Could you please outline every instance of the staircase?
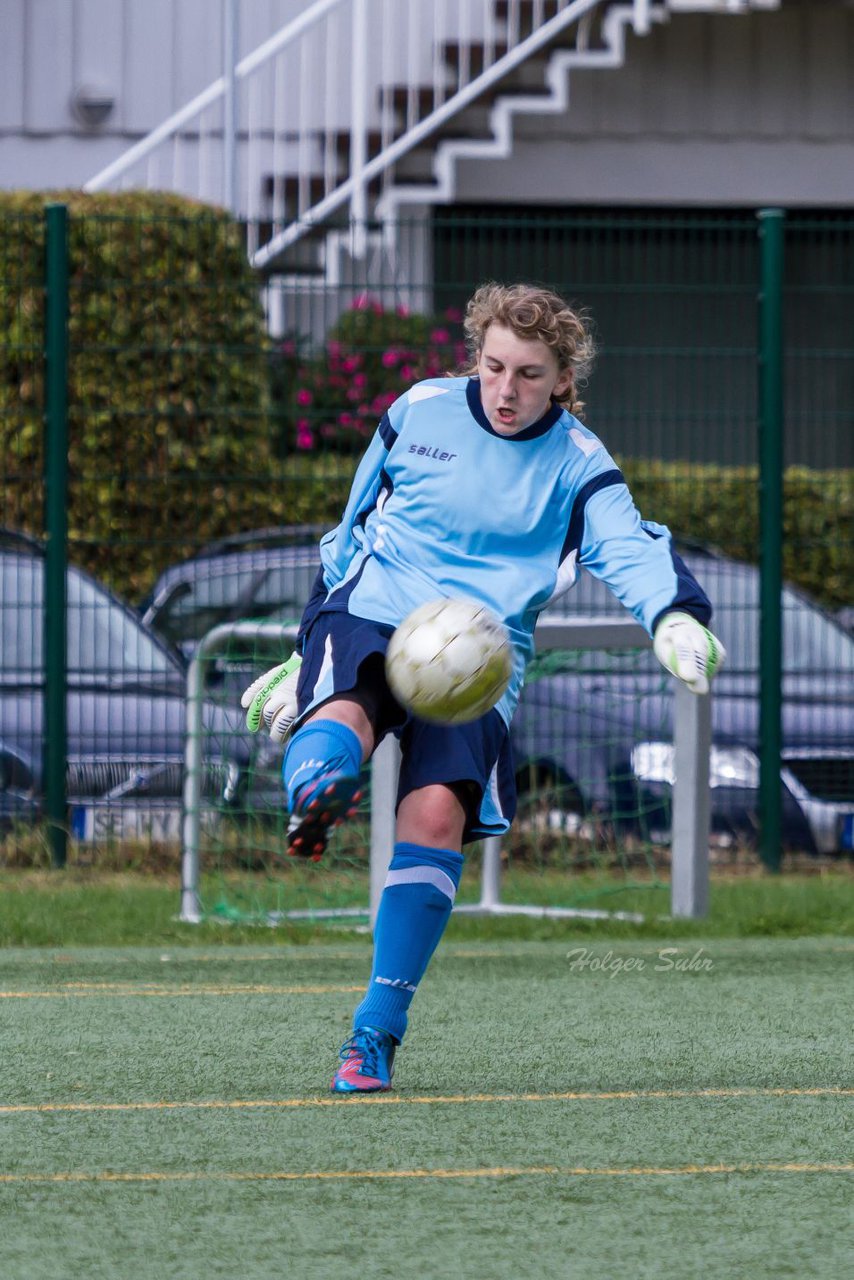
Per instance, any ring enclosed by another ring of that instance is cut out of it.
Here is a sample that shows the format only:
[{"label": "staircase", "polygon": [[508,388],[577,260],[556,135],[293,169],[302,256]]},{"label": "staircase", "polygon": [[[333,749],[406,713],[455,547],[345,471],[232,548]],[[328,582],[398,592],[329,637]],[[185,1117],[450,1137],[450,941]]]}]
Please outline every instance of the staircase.
[{"label": "staircase", "polygon": [[226,32],[223,76],[83,186],[88,192],[134,188],[174,190],[228,208],[246,225],[249,260],[265,274],[309,274],[328,287],[339,282],[350,264],[377,250],[393,255],[405,209],[453,201],[457,166],[473,158],[506,158],[512,153],[514,121],[520,114],[561,114],[568,110],[569,73],[575,68],[615,68],[623,65],[627,30],[643,36],[655,25],[683,12],[735,13],[779,8],[779,0],[479,0],[315,0],[277,34],[238,62],[230,52],[236,45],[234,26]]}]

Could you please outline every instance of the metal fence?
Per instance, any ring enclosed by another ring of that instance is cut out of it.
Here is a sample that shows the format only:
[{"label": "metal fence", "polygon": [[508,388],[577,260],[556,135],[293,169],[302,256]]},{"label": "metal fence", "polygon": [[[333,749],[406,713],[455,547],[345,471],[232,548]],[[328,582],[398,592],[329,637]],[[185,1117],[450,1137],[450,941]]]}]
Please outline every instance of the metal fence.
[{"label": "metal fence", "polygon": [[[0,475],[3,484],[0,820],[6,857],[46,830],[55,861],[65,858],[67,841],[117,840],[168,845],[180,832],[185,661],[212,626],[241,617],[297,617],[314,568],[316,533],[337,520],[358,455],[384,409],[412,380],[458,367],[463,360],[461,309],[482,279],[534,279],[553,285],[590,311],[601,352],[585,395],[587,421],[618,458],[645,516],[667,523],[692,548],[732,658],[716,701],[712,814],[720,844],[758,843],[771,866],[787,847],[826,854],[851,848],[854,807],[854,640],[829,617],[854,605],[851,557],[854,460],[854,221],[836,213],[446,209],[399,227],[394,253],[366,229],[367,257],[352,257],[340,231],[333,252],[318,243],[262,280],[247,268],[243,230],[224,216],[159,206],[148,196],[146,208],[91,212],[92,205],[0,211]],[[246,653],[224,655],[206,718],[205,792],[212,812],[280,807],[275,758],[258,758],[241,735],[235,693],[254,660]],[[641,684],[631,725],[615,715],[609,736],[634,771],[628,812],[646,803],[641,842],[655,846],[669,767],[664,755],[636,750],[652,743]],[[565,799],[544,805],[575,841],[590,838],[582,782],[555,768],[528,776]],[[568,717],[549,730],[553,740],[582,732]],[[597,798],[593,827],[601,833],[608,817]]]},{"label": "metal fence", "polygon": [[[699,918],[706,914],[708,904],[709,776],[710,770],[711,698],[695,698],[683,684],[673,681],[672,743],[674,762],[671,851],[671,912],[674,917]],[[298,627],[275,623],[239,622],[216,627],[203,638],[190,663],[187,684],[187,722],[181,869],[181,921],[196,924],[206,917],[201,895],[202,787],[205,742],[204,717],[206,672],[209,662],[239,638],[250,640],[257,654],[280,652],[283,646],[296,640]],[[371,822],[367,904],[324,910],[325,919],[351,917],[366,910],[374,925],[395,841],[395,804],[401,759],[399,744],[390,735],[375,753],[371,763]],[[542,654],[562,650],[593,652],[646,649],[652,643],[642,627],[626,615],[613,619],[541,619],[536,628],[537,651]],[[483,915],[522,914],[556,918],[600,918],[614,913],[597,909],[555,907],[503,902],[501,888],[501,838],[496,836],[483,841],[479,900],[458,905],[457,911]],[[292,908],[284,913],[285,919],[304,918],[306,911]],[[645,917],[631,912],[623,917],[641,923]]]}]

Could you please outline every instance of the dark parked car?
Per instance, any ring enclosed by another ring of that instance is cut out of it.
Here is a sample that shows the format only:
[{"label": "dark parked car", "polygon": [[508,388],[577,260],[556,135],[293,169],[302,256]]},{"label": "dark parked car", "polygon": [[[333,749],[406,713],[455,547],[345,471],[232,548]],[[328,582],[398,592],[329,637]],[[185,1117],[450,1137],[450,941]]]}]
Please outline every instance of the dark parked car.
[{"label": "dark parked car", "polygon": [[[630,655],[587,654],[570,659],[570,672],[529,680],[513,724],[513,740],[522,802],[521,821],[536,803],[539,821],[575,829],[592,816],[664,841],[668,838],[672,771],[672,682],[649,651]],[[787,588],[784,595],[783,769],[781,778],[785,842],[791,847],[817,852],[851,849],[854,808],[854,639],[805,597]],[[755,839],[758,819],[759,621],[759,575],[756,569],[699,548],[685,548],[682,557],[707,589],[715,605],[715,628],[728,650],[728,662],[716,681],[713,702],[712,815],[714,833],[721,843]],[[239,616],[298,618],[319,567],[318,529],[299,527],[246,533],[167,570],[157,584],[146,617],[189,652],[209,627]],[[620,615],[623,608],[605,586],[583,572],[576,586],[548,610],[548,617]],[[253,669],[249,653],[231,667],[230,687],[235,700]]]},{"label": "dark parked car", "polygon": [[854,606],[847,606],[838,610],[834,616],[836,621],[841,627],[854,636]]},{"label": "dark parked car", "polygon": [[[617,814],[617,826],[634,828],[654,839],[667,839],[673,774],[671,685],[650,651],[632,655],[585,655],[582,669],[529,681],[514,722],[514,748],[522,773],[550,785],[553,795],[549,816],[554,824],[578,825],[579,815]],[[827,853],[852,849],[854,816],[854,639],[805,597],[787,588],[783,594],[782,793],[785,845],[810,852]],[[755,839],[758,824],[759,744],[759,574],[756,569],[706,552],[686,550],[682,556],[706,589],[715,606],[714,628],[727,649],[727,662],[714,684],[711,774],[713,832],[722,844]],[[575,588],[548,615],[600,615],[621,610],[605,586],[584,574]]]},{"label": "dark parked car", "polygon": [[[176,837],[180,827],[185,725],[185,665],[180,655],[140,622],[138,614],[79,568],[69,567],[67,575],[67,680],[68,791],[73,834],[89,839],[109,834],[150,837]],[[0,540],[0,828],[39,816],[43,795],[42,758],[44,731],[44,550],[37,541],[3,530]],[[203,793],[211,805],[235,807],[244,791],[251,752],[259,749],[243,728],[239,708],[204,703],[205,769]]]},{"label": "dark parked car", "polygon": [[218,625],[246,618],[260,619],[273,615],[278,619],[298,621],[319,569],[318,541],[323,529],[319,526],[287,526],[247,532],[206,546],[195,556],[165,569],[141,607],[143,622],[189,658],[202,637]]}]

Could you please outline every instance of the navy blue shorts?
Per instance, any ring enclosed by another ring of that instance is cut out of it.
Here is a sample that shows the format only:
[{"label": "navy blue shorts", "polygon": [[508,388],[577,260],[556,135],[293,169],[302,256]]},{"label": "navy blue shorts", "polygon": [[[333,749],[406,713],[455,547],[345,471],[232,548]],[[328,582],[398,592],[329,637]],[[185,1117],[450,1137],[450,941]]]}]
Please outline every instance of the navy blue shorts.
[{"label": "navy blue shorts", "polygon": [[393,628],[338,611],[320,612],[305,633],[298,689],[299,722],[335,695],[352,694],[362,705],[375,728],[378,743],[389,731],[399,737],[402,755],[397,805],[411,792],[431,784],[471,784],[472,794],[463,840],[467,842],[507,831],[515,813],[516,795],[513,762],[508,728],[496,709],[468,724],[447,726],[428,723],[408,713],[393,696],[385,678],[384,656]]}]

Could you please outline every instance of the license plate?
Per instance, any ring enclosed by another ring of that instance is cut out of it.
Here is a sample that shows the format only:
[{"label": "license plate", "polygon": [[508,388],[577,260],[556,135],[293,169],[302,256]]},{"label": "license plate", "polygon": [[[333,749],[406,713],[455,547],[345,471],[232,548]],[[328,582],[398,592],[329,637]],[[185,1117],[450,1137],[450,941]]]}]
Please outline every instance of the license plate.
[{"label": "license plate", "polygon": [[[165,806],[143,806],[93,803],[71,806],[71,838],[88,843],[103,843],[127,840],[142,841],[147,843],[179,841],[181,837],[182,813],[181,805]],[[218,816],[214,811],[202,811],[202,828],[208,832],[217,824]]]}]

